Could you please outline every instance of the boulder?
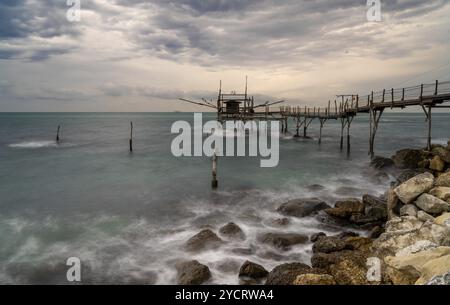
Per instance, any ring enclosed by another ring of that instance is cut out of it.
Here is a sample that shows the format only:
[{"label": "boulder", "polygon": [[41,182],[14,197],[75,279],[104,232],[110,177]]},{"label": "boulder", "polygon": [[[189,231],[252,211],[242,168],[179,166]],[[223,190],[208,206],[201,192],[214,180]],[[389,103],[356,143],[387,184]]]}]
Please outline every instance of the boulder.
[{"label": "boulder", "polygon": [[373,242],[372,239],[365,237],[349,237],[344,240],[345,244],[345,249],[354,250],[358,250],[360,251],[367,252],[371,251],[371,246]]},{"label": "boulder", "polygon": [[400,210],[400,216],[417,216],[417,214],[418,210],[416,206],[412,204],[405,204]]},{"label": "boulder", "polygon": [[450,187],[450,171],[447,172],[440,175],[439,176],[436,180],[436,181],[435,185],[438,186],[446,187]]},{"label": "boulder", "polygon": [[306,274],[314,273],[314,270],[309,266],[302,263],[285,263],[274,268],[268,275],[266,281],[265,285],[292,285],[299,275]]},{"label": "boulder", "polygon": [[383,202],[383,204],[377,204],[367,205],[366,204],[364,213],[367,217],[372,218],[376,220],[385,220],[387,217],[387,202]]},{"label": "boulder", "polygon": [[361,200],[360,200],[356,198],[347,198],[349,199],[345,199],[337,201],[334,208],[329,208],[324,210],[328,215],[339,218],[346,219],[350,218],[353,214],[359,214],[364,212],[365,207]]},{"label": "boulder", "polygon": [[336,237],[331,237],[323,236],[318,238],[318,239],[314,244],[312,248],[313,253],[329,253],[343,250],[346,246],[346,243],[342,240]]},{"label": "boulder", "polygon": [[396,187],[407,181],[412,178],[420,174],[422,174],[427,171],[423,170],[425,169],[405,169],[407,170],[403,170],[398,176],[395,183],[394,187]]},{"label": "boulder", "polygon": [[445,148],[441,146],[437,146],[432,149],[432,152],[435,157],[439,157],[443,162],[450,163],[450,151]]},{"label": "boulder", "polygon": [[276,227],[281,227],[286,226],[290,224],[290,219],[285,217],[284,218],[280,218],[272,219],[269,224],[270,225]]},{"label": "boulder", "polygon": [[436,155],[430,162],[429,168],[432,170],[436,171],[441,172],[443,171],[445,167],[445,163],[440,157]]},{"label": "boulder", "polygon": [[193,252],[212,249],[217,247],[221,245],[223,242],[215,233],[208,229],[205,229],[200,232],[189,239],[186,243],[185,247],[187,251],[191,251]]},{"label": "boulder", "polygon": [[433,277],[430,281],[425,284],[428,285],[450,285],[450,269],[446,274],[438,276]]},{"label": "boulder", "polygon": [[315,242],[321,237],[326,237],[326,234],[322,232],[318,232],[320,233],[315,233],[311,235],[310,240],[310,241],[314,243]]},{"label": "boulder", "polygon": [[450,213],[445,213],[435,218],[434,222],[435,224],[445,226],[450,227]]},{"label": "boulder", "polygon": [[424,173],[416,176],[412,178],[395,188],[394,191],[400,200],[405,204],[409,204],[419,196],[424,193],[432,189],[434,181],[434,176],[429,173]]},{"label": "boulder", "polygon": [[450,203],[450,187],[434,187],[429,193],[429,194],[434,196],[449,203]]},{"label": "boulder", "polygon": [[204,283],[211,278],[211,274],[209,268],[206,266],[201,264],[195,260],[184,262],[176,264],[177,274],[177,281],[178,285],[199,285]]},{"label": "boulder", "polygon": [[402,249],[395,254],[396,257],[402,256],[406,256],[417,253],[419,252],[429,250],[437,247],[439,246],[435,243],[428,240],[421,240],[416,242],[416,243],[412,245]]},{"label": "boulder", "polygon": [[323,274],[303,274],[298,276],[295,280],[293,284],[296,285],[336,285],[336,281],[334,279],[331,275]]},{"label": "boulder", "polygon": [[381,169],[393,166],[394,164],[394,162],[391,158],[387,158],[379,156],[375,156],[372,160],[370,164],[373,168],[380,169]]},{"label": "boulder", "polygon": [[434,217],[425,212],[421,210],[419,212],[418,210],[417,217],[418,219],[423,222],[430,221],[434,221]]},{"label": "boulder", "polygon": [[430,280],[435,276],[445,274],[450,268],[450,247],[439,247],[403,256],[389,256],[385,258],[385,263],[390,267],[403,274],[405,278],[409,278],[412,284],[415,282],[419,284],[423,284]]},{"label": "boulder", "polygon": [[432,195],[428,194],[423,194],[415,201],[415,205],[424,211],[428,213],[435,214],[440,214],[449,210],[450,206],[448,203]]},{"label": "boulder", "polygon": [[362,201],[366,208],[369,206],[386,206],[387,203],[386,200],[380,198],[372,195],[366,194],[365,193],[362,197]]},{"label": "boulder", "polygon": [[374,226],[376,227],[372,228],[369,234],[369,238],[374,239],[378,238],[383,232],[384,234],[384,228],[380,226]]},{"label": "boulder", "polygon": [[367,276],[368,269],[365,262],[363,263],[349,259],[345,259],[340,261],[335,265],[331,269],[331,273],[338,285],[365,285],[369,284]]},{"label": "boulder", "polygon": [[236,239],[245,240],[246,237],[245,234],[239,226],[232,222],[231,222],[220,228],[219,233],[222,235],[227,237],[231,239]]},{"label": "boulder", "polygon": [[258,279],[265,278],[268,274],[269,272],[262,266],[258,264],[248,261],[246,261],[241,267],[239,271],[239,277],[246,277],[254,279]]},{"label": "boulder", "polygon": [[418,163],[423,159],[421,150],[409,149],[405,149],[397,152],[396,153],[392,158],[394,162],[396,167],[403,169],[407,168],[414,169],[418,167]]},{"label": "boulder", "polygon": [[277,210],[280,213],[286,216],[300,217],[304,217],[309,216],[329,207],[325,202],[319,199],[315,198],[308,199],[300,199],[292,200],[281,205]]},{"label": "boulder", "polygon": [[309,238],[305,235],[293,233],[266,233],[262,235],[259,238],[262,243],[269,244],[279,249],[284,250],[289,250],[291,246],[308,242]]}]

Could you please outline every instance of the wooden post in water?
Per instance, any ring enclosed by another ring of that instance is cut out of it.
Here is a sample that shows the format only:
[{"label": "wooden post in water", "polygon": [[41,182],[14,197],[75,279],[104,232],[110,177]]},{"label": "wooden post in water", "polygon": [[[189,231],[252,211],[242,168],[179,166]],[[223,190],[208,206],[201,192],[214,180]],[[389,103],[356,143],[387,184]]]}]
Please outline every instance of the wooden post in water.
[{"label": "wooden post in water", "polygon": [[129,146],[130,152],[133,152],[133,122],[130,122],[131,128],[130,133]]},{"label": "wooden post in water", "polygon": [[58,125],[56,138],[56,142],[59,143],[60,139],[60,125]]},{"label": "wooden post in water", "polygon": [[432,119],[432,106],[431,103],[428,107],[428,131],[427,146],[427,150],[431,151],[431,137]]},{"label": "wooden post in water", "polygon": [[212,159],[212,181],[211,185],[213,190],[218,188],[217,173],[217,163],[218,159],[216,153],[217,152],[215,152]]}]

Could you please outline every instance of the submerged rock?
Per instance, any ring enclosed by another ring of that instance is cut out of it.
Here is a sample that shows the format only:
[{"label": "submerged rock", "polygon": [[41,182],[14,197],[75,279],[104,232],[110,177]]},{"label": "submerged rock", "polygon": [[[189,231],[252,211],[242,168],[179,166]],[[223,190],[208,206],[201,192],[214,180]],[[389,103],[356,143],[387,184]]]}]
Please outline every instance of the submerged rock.
[{"label": "submerged rock", "polygon": [[302,263],[286,263],[276,267],[269,273],[266,281],[266,285],[292,285],[299,275],[306,274],[314,273],[313,269],[307,265]]},{"label": "submerged rock", "polygon": [[184,262],[176,264],[176,268],[178,273],[177,277],[177,281],[178,285],[199,285],[204,283],[211,278],[211,274],[209,268],[206,266],[201,264],[195,260]]},{"label": "submerged rock", "polygon": [[382,169],[388,167],[390,167],[394,165],[394,161],[390,158],[383,157],[379,156],[375,156],[372,160],[370,164],[373,167],[377,169]]},{"label": "submerged rock", "polygon": [[415,201],[415,205],[424,211],[428,213],[435,214],[439,214],[448,211],[450,206],[448,203],[436,197],[429,194],[423,194]]},{"label": "submerged rock", "polygon": [[412,178],[402,184],[394,189],[394,191],[400,200],[405,204],[409,204],[419,196],[424,193],[432,189],[434,181],[434,176],[429,173],[423,173]]},{"label": "submerged rock", "polygon": [[239,226],[232,222],[231,222],[220,228],[219,233],[222,235],[232,239],[236,239],[245,240],[246,237],[245,234]]},{"label": "submerged rock", "polygon": [[303,274],[298,276],[295,280],[293,284],[296,285],[336,285],[336,282],[332,276],[327,274]]},{"label": "submerged rock", "polygon": [[259,237],[261,242],[272,245],[273,246],[282,250],[288,250],[291,246],[299,244],[305,243],[309,240],[307,236],[301,234],[291,233],[266,233]]},{"label": "submerged rock", "polygon": [[324,190],[326,188],[322,185],[316,184],[311,184],[313,185],[308,185],[306,188],[310,191],[315,192]]},{"label": "submerged rock", "polygon": [[258,264],[248,261],[246,261],[241,267],[239,271],[239,277],[246,277],[254,279],[258,279],[265,278],[268,274],[269,272],[262,266]]},{"label": "submerged rock", "polygon": [[281,205],[277,210],[280,213],[287,216],[300,217],[304,217],[309,216],[329,207],[325,202],[317,198],[311,198],[309,199],[298,199],[292,200]]},{"label": "submerged rock", "polygon": [[186,243],[185,247],[187,251],[193,251],[191,252],[198,251],[212,249],[222,245],[223,242],[215,233],[208,229],[205,229],[200,232],[189,239]]}]

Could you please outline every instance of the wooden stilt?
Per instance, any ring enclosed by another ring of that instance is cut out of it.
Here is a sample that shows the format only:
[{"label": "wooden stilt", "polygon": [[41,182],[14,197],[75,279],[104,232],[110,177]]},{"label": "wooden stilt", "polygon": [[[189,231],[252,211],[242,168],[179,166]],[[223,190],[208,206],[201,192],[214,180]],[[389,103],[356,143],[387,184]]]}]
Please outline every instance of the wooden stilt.
[{"label": "wooden stilt", "polygon": [[374,143],[377,130],[380,119],[384,111],[384,108],[377,110],[372,107],[371,112],[371,125],[370,144],[370,149],[369,153],[372,160],[373,159],[375,154],[374,153]]},{"label": "wooden stilt", "polygon": [[133,152],[133,122],[130,122],[131,127],[130,132],[129,146],[130,152]]},{"label": "wooden stilt", "polygon": [[60,139],[60,125],[58,125],[56,138],[56,142],[59,143]]},{"label": "wooden stilt", "polygon": [[320,119],[320,125],[319,140],[319,145],[321,144],[322,140],[322,130],[327,119]]},{"label": "wooden stilt", "polygon": [[215,152],[212,159],[212,184],[211,182],[212,189],[216,189],[218,188],[217,173],[217,164],[218,158]]}]

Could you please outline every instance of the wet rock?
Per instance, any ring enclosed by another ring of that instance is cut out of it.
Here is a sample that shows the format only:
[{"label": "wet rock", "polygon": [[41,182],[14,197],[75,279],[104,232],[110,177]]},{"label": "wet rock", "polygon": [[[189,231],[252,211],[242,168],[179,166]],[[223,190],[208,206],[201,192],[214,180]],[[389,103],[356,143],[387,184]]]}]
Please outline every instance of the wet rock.
[{"label": "wet rock", "polygon": [[417,216],[417,214],[418,210],[416,206],[412,204],[405,204],[400,210],[400,216]]},{"label": "wet rock", "polygon": [[345,249],[352,250],[359,250],[365,252],[370,251],[370,248],[373,242],[372,239],[364,237],[349,237],[344,240],[345,244]]},{"label": "wet rock", "polygon": [[405,149],[403,150],[397,151],[395,155],[391,158],[394,162],[396,167],[403,169],[407,168],[412,169],[414,169],[418,167],[418,163],[423,159],[421,150],[409,149]]},{"label": "wet rock", "polygon": [[258,279],[265,278],[268,274],[269,272],[262,266],[258,264],[248,261],[246,261],[241,267],[239,271],[239,277],[246,277],[254,279]]},{"label": "wet rock", "polygon": [[236,239],[245,240],[246,237],[245,234],[239,226],[232,222],[231,222],[220,228],[219,233],[224,236],[231,239]]},{"label": "wet rock", "polygon": [[415,201],[415,205],[424,211],[428,213],[435,214],[440,214],[449,210],[450,206],[448,203],[436,197],[429,194],[423,194]]},{"label": "wet rock", "polygon": [[177,277],[177,281],[178,285],[199,285],[204,283],[211,278],[211,274],[209,268],[206,266],[201,264],[195,260],[184,262],[176,264],[176,268],[178,273]]},{"label": "wet rock", "polygon": [[251,255],[255,253],[255,249],[253,248],[236,248],[231,250],[232,253],[240,255]]},{"label": "wet rock", "polygon": [[427,192],[432,189],[434,181],[434,176],[429,173],[423,173],[412,178],[402,184],[394,189],[395,193],[401,201],[405,204],[409,204],[418,197],[425,192]]},{"label": "wet rock", "polygon": [[372,160],[370,164],[373,167],[377,169],[381,169],[393,166],[394,165],[394,161],[390,158],[387,158],[379,156],[375,156]]},{"label": "wet rock", "polygon": [[323,236],[318,238],[318,239],[313,245],[312,249],[313,253],[329,253],[343,250],[346,246],[345,242],[342,240],[336,237],[331,237]]},{"label": "wet rock", "polygon": [[384,234],[384,229],[380,226],[376,226],[373,228],[372,229],[369,234],[369,238],[374,239],[378,238],[383,232]]},{"label": "wet rock", "polygon": [[363,203],[366,207],[371,206],[386,206],[386,200],[380,198],[372,195],[366,194],[365,193],[362,197],[362,201]]},{"label": "wet rock", "polygon": [[387,216],[387,202],[383,202],[383,204],[378,204],[380,203],[375,204],[367,205],[366,204],[364,213],[367,217],[371,218],[373,218],[376,220],[386,220]]},{"label": "wet rock", "polygon": [[436,186],[449,187],[450,187],[450,171],[447,172],[440,175],[439,176],[436,180]]},{"label": "wet rock", "polygon": [[341,239],[344,239],[350,237],[358,237],[359,235],[360,234],[350,231],[345,231],[341,232],[338,234],[334,236]]},{"label": "wet rock", "polygon": [[435,187],[437,188],[433,188],[429,193],[429,194],[434,196],[448,203],[450,203],[450,187]]},{"label": "wet rock", "polygon": [[331,275],[323,274],[302,274],[304,275],[299,275],[295,280],[293,284],[296,285],[336,285],[336,281],[334,279]]},{"label": "wet rock", "polygon": [[375,225],[381,223],[381,221],[379,218],[362,214],[353,214],[350,218],[350,222],[351,222],[360,226],[367,225]]},{"label": "wet rock", "polygon": [[215,248],[221,245],[222,245],[223,242],[215,233],[208,229],[205,229],[200,232],[189,239],[186,243],[185,247],[187,251],[191,251],[193,252],[211,249]]},{"label": "wet rock", "polygon": [[435,156],[430,162],[429,168],[432,170],[441,172],[442,171],[444,170],[445,166],[445,162],[441,160],[442,159],[438,156]]},{"label": "wet rock", "polygon": [[277,227],[281,227],[286,226],[290,224],[290,219],[288,218],[276,218],[278,219],[273,219],[270,223],[270,225]]},{"label": "wet rock", "polygon": [[418,219],[423,222],[430,221],[434,222],[434,217],[423,211],[418,211],[417,216]]},{"label": "wet rock", "polygon": [[309,191],[314,192],[316,192],[324,190],[325,188],[324,186],[317,184],[312,184],[314,185],[310,185],[306,187]]},{"label": "wet rock", "polygon": [[301,234],[291,233],[265,233],[259,238],[262,243],[269,244],[279,249],[284,250],[289,250],[291,246],[299,244],[305,243],[310,239],[306,236]]},{"label": "wet rock", "polygon": [[310,238],[311,243],[312,242],[316,242],[320,237],[326,237],[326,234],[322,232],[317,233],[313,234],[312,234]]},{"label": "wet rock", "polygon": [[363,202],[356,198],[350,198],[338,201],[337,201],[334,208],[329,208],[324,210],[329,215],[334,217],[346,219],[350,218],[353,214],[363,213],[365,208]]},{"label": "wet rock", "polygon": [[292,285],[299,275],[306,274],[314,273],[312,268],[302,263],[286,263],[276,267],[269,273],[266,281],[266,285]]},{"label": "wet rock", "polygon": [[319,199],[315,198],[308,199],[300,199],[292,200],[281,205],[277,210],[280,213],[287,216],[300,217],[304,217],[309,216],[329,207],[325,202]]}]

